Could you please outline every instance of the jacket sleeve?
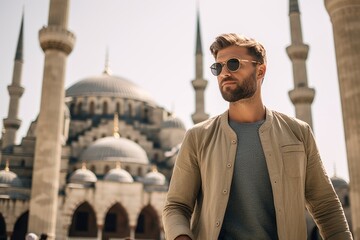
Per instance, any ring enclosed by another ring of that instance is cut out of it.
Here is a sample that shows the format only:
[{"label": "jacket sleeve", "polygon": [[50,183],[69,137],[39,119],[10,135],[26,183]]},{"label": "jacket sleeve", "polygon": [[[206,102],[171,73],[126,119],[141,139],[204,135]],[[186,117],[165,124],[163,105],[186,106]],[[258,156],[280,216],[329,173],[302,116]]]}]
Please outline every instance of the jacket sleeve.
[{"label": "jacket sleeve", "polygon": [[181,235],[187,235],[193,239],[195,239],[190,229],[190,223],[191,217],[201,184],[201,180],[196,151],[197,151],[195,142],[190,132],[188,131],[183,141],[175,163],[167,197],[162,216],[165,234],[165,238],[168,240],[172,240]]},{"label": "jacket sleeve", "polygon": [[305,134],[305,141],[307,152],[307,158],[308,158],[305,183],[306,185],[305,195],[308,209],[319,229],[319,231],[323,239],[334,240],[349,240],[353,239],[340,201],[324,168],[317,148],[313,134],[309,126],[307,126]]}]

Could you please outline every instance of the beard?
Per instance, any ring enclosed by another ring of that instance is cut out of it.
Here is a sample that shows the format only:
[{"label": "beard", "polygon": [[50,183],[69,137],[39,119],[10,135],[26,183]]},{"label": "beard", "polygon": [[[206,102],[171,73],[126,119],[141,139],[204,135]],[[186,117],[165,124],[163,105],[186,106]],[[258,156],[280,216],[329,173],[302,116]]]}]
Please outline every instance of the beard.
[{"label": "beard", "polygon": [[[255,93],[257,89],[256,72],[244,79],[243,83],[236,82],[236,88],[232,87],[234,86],[229,86],[221,87],[221,82],[219,86],[221,94],[224,99],[225,100],[229,102],[236,102],[240,100],[251,98]],[[222,82],[230,80],[233,80],[230,78],[224,78]]]}]

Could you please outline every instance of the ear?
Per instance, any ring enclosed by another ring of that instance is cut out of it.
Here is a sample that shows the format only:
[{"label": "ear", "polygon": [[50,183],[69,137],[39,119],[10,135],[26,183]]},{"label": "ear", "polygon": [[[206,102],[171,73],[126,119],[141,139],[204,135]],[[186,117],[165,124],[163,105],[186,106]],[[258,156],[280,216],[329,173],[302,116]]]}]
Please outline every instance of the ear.
[{"label": "ear", "polygon": [[264,78],[266,71],[266,65],[264,64],[262,64],[258,66],[257,73],[257,78],[260,79],[258,78],[262,79]]}]

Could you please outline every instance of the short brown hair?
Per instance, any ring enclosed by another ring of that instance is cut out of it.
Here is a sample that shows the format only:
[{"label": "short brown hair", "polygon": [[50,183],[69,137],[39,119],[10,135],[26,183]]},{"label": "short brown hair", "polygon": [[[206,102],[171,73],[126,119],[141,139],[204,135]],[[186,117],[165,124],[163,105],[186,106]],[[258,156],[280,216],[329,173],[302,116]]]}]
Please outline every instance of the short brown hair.
[{"label": "short brown hair", "polygon": [[252,38],[251,38],[241,35],[234,33],[229,33],[225,34],[222,34],[217,37],[210,47],[210,50],[215,59],[216,58],[219,51],[227,47],[234,45],[247,48],[249,54],[254,57],[256,61],[260,62],[261,64],[266,63],[266,51],[263,45],[259,42]]}]

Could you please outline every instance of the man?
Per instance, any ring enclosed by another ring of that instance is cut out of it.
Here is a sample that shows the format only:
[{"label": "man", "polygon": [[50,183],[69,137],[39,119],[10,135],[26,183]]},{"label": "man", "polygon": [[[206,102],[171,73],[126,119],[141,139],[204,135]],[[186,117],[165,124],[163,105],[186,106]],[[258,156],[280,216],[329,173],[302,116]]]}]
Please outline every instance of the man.
[{"label": "man", "polygon": [[264,47],[254,39],[232,33],[218,36],[210,49],[216,61],[211,67],[212,73],[217,76],[219,88],[224,99],[229,102],[229,108],[226,112],[196,125],[186,133],[175,164],[163,216],[165,235],[167,240],[191,239],[196,240],[227,239],[269,239],[292,240],[307,239],[305,216],[305,206],[309,211],[315,220],[323,238],[333,240],[347,240],[352,238],[341,204],[323,167],[311,129],[305,122],[268,109],[262,104],[261,87],[266,71],[266,53]]}]

